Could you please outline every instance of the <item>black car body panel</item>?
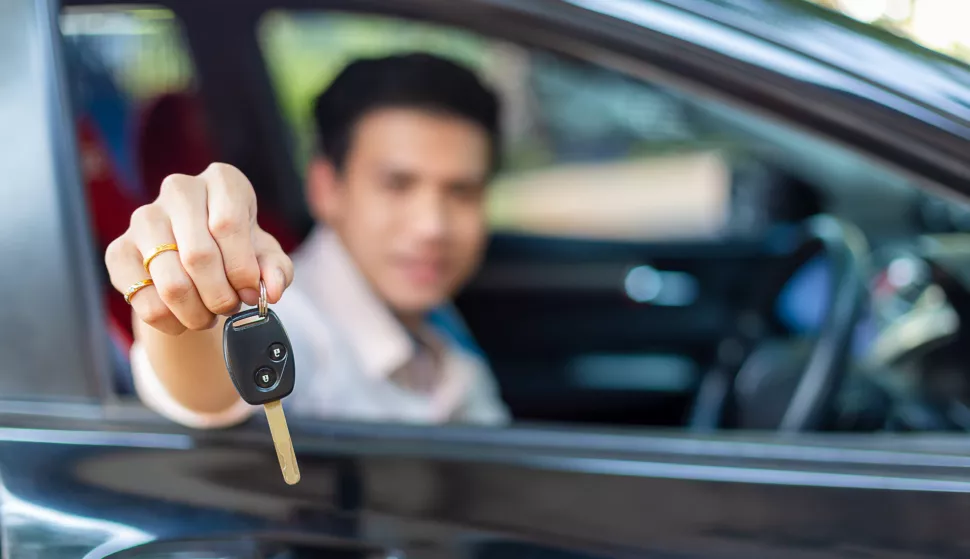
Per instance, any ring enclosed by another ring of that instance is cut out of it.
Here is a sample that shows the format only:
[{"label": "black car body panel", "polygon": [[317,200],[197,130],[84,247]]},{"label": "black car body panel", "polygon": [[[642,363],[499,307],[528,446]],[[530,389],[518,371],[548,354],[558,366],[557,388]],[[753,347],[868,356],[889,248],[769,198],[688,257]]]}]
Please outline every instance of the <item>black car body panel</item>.
[{"label": "black car body panel", "polygon": [[148,552],[165,548],[204,557],[203,550],[229,550],[224,557],[283,557],[281,549],[300,550],[293,556],[404,557],[873,557],[962,556],[970,543],[959,527],[970,483],[965,473],[970,461],[966,442],[956,438],[917,441],[869,436],[788,440],[779,436],[683,437],[678,435],[517,429],[503,432],[476,429],[387,427],[379,435],[355,425],[296,425],[296,439],[304,480],[290,488],[278,476],[274,456],[261,431],[201,434],[163,428],[132,429],[130,423],[60,429],[50,420],[27,428],[4,428],[0,433],[0,456],[4,456],[4,542],[16,557],[100,557],[106,551],[154,541],[153,546],[118,557],[169,557]]}]

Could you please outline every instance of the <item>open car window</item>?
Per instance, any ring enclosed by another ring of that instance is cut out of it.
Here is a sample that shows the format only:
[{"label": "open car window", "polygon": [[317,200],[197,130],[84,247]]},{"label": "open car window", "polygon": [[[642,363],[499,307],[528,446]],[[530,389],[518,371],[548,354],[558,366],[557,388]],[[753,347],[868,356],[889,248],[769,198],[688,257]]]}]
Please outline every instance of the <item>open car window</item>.
[{"label": "open car window", "polygon": [[[918,190],[906,178],[841,147],[759,114],[594,63],[433,23],[354,13],[274,10],[262,17],[257,31],[269,74],[294,142],[293,165],[301,172],[314,146],[311,102],[345,64],[357,58],[413,51],[433,52],[473,68],[500,96],[504,112],[504,165],[490,192],[489,218],[496,239],[481,274],[458,299],[460,309],[491,362],[503,393],[518,418],[528,419],[681,425],[707,373],[719,366],[758,276],[769,272],[768,257],[743,247],[785,238],[779,226],[792,226],[818,212],[836,216],[857,227],[878,246],[886,239],[916,235],[926,224],[912,216]],[[769,370],[796,360],[824,328],[833,275],[826,258],[815,258],[797,270],[783,287],[767,320],[771,331],[764,361]],[[849,347],[851,363],[863,363],[882,325],[865,306]],[[797,378],[799,365],[791,365],[786,377]],[[876,196],[879,207],[862,202]]]},{"label": "open car window", "polygon": [[[446,56],[474,69],[499,95],[503,103],[504,166],[489,192],[489,221],[495,235],[482,271],[455,302],[466,324],[451,320],[471,348],[488,357],[503,396],[517,419],[647,425],[683,425],[709,372],[732,360],[732,340],[747,322],[752,299],[788,244],[791,230],[816,213],[831,214],[857,228],[878,248],[886,239],[915,238],[939,212],[905,178],[853,152],[763,115],[600,63],[504,41],[450,26],[370,14],[273,10],[259,17],[255,33],[266,69],[281,113],[293,140],[292,166],[300,174],[314,147],[311,102],[345,64],[356,58],[420,50]],[[131,209],[153,198],[164,175],[197,172],[219,157],[199,95],[201,85],[178,17],[167,9],[146,5],[65,9],[60,22],[68,47],[85,182],[99,251],[125,228]],[[832,280],[830,263],[819,257],[803,264],[778,292],[777,302],[756,324],[769,340],[763,370],[794,362],[788,378],[797,377],[799,358],[825,327]],[[104,280],[116,352],[117,390],[132,393],[126,350],[130,343],[129,308]],[[864,362],[891,310],[870,308],[866,300],[849,346],[852,366]],[[960,230],[959,206],[944,201],[942,230]]]}]

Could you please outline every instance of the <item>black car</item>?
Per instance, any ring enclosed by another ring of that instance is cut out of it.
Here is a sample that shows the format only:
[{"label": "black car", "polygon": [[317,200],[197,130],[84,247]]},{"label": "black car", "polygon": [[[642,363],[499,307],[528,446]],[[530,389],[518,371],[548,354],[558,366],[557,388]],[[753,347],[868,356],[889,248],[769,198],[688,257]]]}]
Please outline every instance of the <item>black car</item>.
[{"label": "black car", "polygon": [[[0,418],[0,558],[241,558],[364,557],[586,558],[613,557],[964,557],[970,550],[960,514],[970,506],[970,371],[967,366],[970,250],[970,70],[965,65],[813,5],[793,0],[283,0],[127,2],[7,0],[0,23],[0,164],[8,202],[0,206],[3,310]],[[104,279],[102,250],[162,176],[217,159],[239,166],[256,185],[264,226],[294,245],[308,232],[299,169],[307,151],[306,102],[349,57],[403,49],[443,52],[470,64],[494,82],[509,105],[507,167],[494,188],[493,237],[482,273],[456,300],[469,345],[487,355],[516,424],[504,429],[289,420],[304,480],[285,486],[263,420],[226,430],[193,431],[163,420],[137,402],[127,369],[128,311]]]}]

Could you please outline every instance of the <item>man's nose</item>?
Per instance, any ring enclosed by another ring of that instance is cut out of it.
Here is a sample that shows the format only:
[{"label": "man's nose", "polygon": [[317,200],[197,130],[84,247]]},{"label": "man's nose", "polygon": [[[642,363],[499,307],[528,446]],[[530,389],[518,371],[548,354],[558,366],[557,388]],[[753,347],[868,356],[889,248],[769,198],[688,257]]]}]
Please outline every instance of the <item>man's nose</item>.
[{"label": "man's nose", "polygon": [[422,189],[424,193],[416,202],[413,215],[413,230],[423,239],[440,239],[446,234],[448,226],[447,204],[445,198],[437,188]]}]

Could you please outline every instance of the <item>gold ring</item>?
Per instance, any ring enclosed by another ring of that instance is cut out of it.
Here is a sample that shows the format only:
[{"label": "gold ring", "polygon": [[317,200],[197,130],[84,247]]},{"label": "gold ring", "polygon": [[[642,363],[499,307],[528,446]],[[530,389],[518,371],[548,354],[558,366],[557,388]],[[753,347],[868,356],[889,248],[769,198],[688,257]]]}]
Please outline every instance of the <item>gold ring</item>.
[{"label": "gold ring", "polygon": [[153,285],[153,281],[150,277],[139,281],[133,284],[126,289],[124,293],[124,298],[126,303],[130,305],[131,303],[131,299],[137,292],[146,287]]},{"label": "gold ring", "polygon": [[172,243],[173,244],[163,244],[155,247],[152,253],[147,257],[143,261],[143,266],[147,273],[151,273],[149,268],[150,264],[156,257],[162,253],[169,251],[178,251],[178,248],[176,244]]}]

